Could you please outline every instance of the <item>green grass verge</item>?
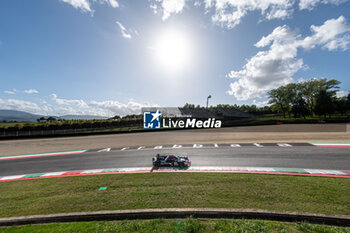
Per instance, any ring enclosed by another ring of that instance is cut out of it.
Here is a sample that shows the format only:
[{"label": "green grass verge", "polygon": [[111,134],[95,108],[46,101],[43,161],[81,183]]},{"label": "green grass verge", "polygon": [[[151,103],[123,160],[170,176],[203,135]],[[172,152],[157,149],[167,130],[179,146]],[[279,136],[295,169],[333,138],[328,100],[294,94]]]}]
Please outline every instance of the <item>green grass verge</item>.
[{"label": "green grass verge", "polygon": [[182,232],[197,233],[201,232],[205,233],[218,232],[246,232],[267,233],[271,232],[282,233],[294,233],[298,232],[311,233],[329,233],[333,232],[338,233],[350,233],[350,228],[338,227],[319,225],[315,225],[304,223],[285,223],[270,221],[238,220],[201,220],[190,218],[183,220],[163,220],[165,219],[148,220],[104,222],[84,222],[76,223],[54,224],[19,226],[4,228],[0,228],[0,232],[8,233],[13,232],[19,232],[54,233],[58,232],[62,233],[67,232],[84,232],[88,233],[93,232],[114,232],[127,233],[142,232],[146,233],[153,232],[169,232],[178,233]]},{"label": "green grass verge", "polygon": [[[128,209],[163,208],[249,208],[309,212],[317,213],[350,215],[350,179],[344,178],[269,175],[253,174],[205,173],[147,173],[143,174],[120,174],[54,178],[4,182],[0,182],[0,217],[22,216],[44,214],[90,211]],[[103,191],[97,191],[101,187],[108,187]]]}]

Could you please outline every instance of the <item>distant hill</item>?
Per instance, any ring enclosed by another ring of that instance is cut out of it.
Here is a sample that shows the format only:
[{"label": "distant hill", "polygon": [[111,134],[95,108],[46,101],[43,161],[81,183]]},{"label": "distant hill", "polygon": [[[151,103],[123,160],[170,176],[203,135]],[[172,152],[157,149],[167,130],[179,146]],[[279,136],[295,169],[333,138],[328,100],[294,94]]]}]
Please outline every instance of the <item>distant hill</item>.
[{"label": "distant hill", "polygon": [[58,117],[58,119],[71,120],[86,120],[103,119],[107,119],[107,117],[100,116],[88,115],[66,115]]},{"label": "distant hill", "polygon": [[0,122],[5,121],[9,121],[26,122],[30,122],[37,121],[38,118],[42,117],[42,115],[38,115],[29,113],[28,112],[13,110],[0,110]]},{"label": "distant hill", "polygon": [[[9,122],[13,121],[20,122],[36,122],[38,118],[43,117],[47,118],[46,117],[48,116],[32,114],[27,112],[14,110],[0,110],[0,122],[6,121]],[[56,116],[52,116],[57,119],[70,120],[84,120],[103,119],[107,119],[107,117],[98,116],[90,115],[66,115],[58,117]]]}]

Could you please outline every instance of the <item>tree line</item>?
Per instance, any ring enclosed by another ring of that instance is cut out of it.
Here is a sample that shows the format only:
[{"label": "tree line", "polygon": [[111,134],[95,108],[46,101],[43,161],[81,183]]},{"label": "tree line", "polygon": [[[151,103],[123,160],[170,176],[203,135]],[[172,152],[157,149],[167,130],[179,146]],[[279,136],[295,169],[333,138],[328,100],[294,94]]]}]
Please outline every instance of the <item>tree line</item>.
[{"label": "tree line", "polygon": [[[268,114],[277,113],[269,106],[258,107],[255,105],[244,105],[246,104],[241,105],[233,104],[235,105],[225,104],[219,104],[215,106],[211,106],[207,109],[213,112],[215,112],[215,109],[223,108],[224,109],[236,109],[245,112],[257,115]],[[186,103],[183,107],[183,108],[196,109],[203,109],[206,108],[199,105],[197,105],[197,106],[193,104]]]},{"label": "tree line", "polygon": [[334,79],[329,80],[325,79],[313,79],[298,83],[291,83],[272,90],[268,92],[269,102],[271,105],[272,110],[283,114],[284,117],[293,115],[295,117],[303,117],[316,115],[325,117],[336,112],[339,113],[344,114],[348,112],[350,108],[350,95],[343,97],[337,98],[336,94],[339,89],[340,82]]},{"label": "tree line", "polygon": [[[329,80],[325,79],[313,79],[298,83],[291,83],[272,90],[268,92],[268,106],[258,107],[255,105],[219,104],[215,106],[211,106],[207,109],[212,111],[218,108],[231,109],[235,109],[256,115],[275,114],[282,114],[285,119],[288,115],[290,119],[292,116],[296,118],[300,117],[315,116],[325,116],[335,113],[345,114],[349,112],[350,108],[350,95],[343,97],[337,97],[336,94],[339,89],[340,82],[334,79]],[[197,105],[186,103],[183,108],[197,109],[205,107]]]},{"label": "tree line", "polygon": [[63,120],[52,117],[43,118],[39,118],[37,123],[18,123],[14,125],[8,126],[4,124],[0,127],[0,131],[19,131],[17,130],[26,131],[54,130],[88,129],[109,128],[119,128],[130,127],[141,126],[142,122],[141,115],[134,115],[126,117],[121,118],[119,117],[103,120]]}]

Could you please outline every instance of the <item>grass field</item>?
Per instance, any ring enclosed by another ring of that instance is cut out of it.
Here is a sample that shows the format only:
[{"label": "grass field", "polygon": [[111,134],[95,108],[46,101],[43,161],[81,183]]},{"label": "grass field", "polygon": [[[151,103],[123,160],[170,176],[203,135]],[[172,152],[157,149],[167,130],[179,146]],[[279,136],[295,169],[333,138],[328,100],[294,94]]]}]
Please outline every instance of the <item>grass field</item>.
[{"label": "grass field", "polygon": [[298,232],[311,233],[332,233],[350,233],[350,228],[335,227],[320,225],[315,225],[304,223],[285,223],[269,221],[236,220],[201,220],[190,218],[183,220],[166,220],[162,219],[142,221],[127,221],[105,222],[86,222],[76,223],[54,224],[19,226],[4,228],[0,228],[0,232],[19,232],[54,233],[58,232],[62,233],[69,232],[84,232],[88,233],[93,232],[114,232],[127,233],[142,232],[146,233],[153,232],[171,232],[175,233],[186,232],[192,233],[203,232],[207,233],[216,232],[239,232],[246,233],[250,232],[259,233],[268,233],[272,232],[281,233],[294,233]]},{"label": "grass field", "polygon": [[[55,178],[4,182],[0,183],[0,217],[5,217],[60,213],[88,211],[157,208],[249,208],[309,212],[317,213],[350,215],[350,179],[344,178],[309,177],[250,174],[204,173],[168,173],[154,174],[121,174]],[[108,187],[103,191],[98,191],[100,187]]]}]

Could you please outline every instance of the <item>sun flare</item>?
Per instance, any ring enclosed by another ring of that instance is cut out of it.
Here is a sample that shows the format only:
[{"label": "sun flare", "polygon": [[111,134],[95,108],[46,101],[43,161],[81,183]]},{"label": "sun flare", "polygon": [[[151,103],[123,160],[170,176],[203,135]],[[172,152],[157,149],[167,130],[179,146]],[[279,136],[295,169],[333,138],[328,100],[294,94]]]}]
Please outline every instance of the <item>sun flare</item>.
[{"label": "sun flare", "polygon": [[180,31],[172,30],[168,30],[161,34],[159,38],[157,38],[155,48],[156,59],[158,64],[162,66],[163,69],[169,71],[173,72],[177,71],[182,70],[188,65],[190,61],[190,57],[191,53],[190,54],[191,47],[190,49],[189,41],[185,33]]}]

